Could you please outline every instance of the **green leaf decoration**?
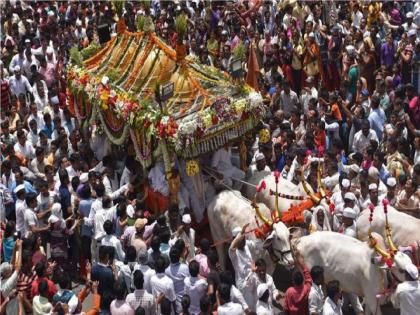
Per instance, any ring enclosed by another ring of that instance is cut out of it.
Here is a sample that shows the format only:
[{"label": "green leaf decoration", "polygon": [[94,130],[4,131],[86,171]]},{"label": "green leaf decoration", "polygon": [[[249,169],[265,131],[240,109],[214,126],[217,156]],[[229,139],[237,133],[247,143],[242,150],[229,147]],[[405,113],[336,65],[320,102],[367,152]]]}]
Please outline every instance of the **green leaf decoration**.
[{"label": "green leaf decoration", "polygon": [[83,62],[83,59],[81,54],[78,48],[79,47],[73,47],[69,49],[70,58],[71,62],[76,65],[81,66]]},{"label": "green leaf decoration", "polygon": [[234,49],[233,54],[235,58],[236,59],[243,60],[243,59],[245,56],[245,48],[242,41],[238,43]]},{"label": "green leaf decoration", "polygon": [[94,42],[93,41],[90,45],[82,50],[81,51],[81,55],[84,61],[85,60],[86,60],[93,56],[97,52],[98,52],[101,47],[98,43]]},{"label": "green leaf decoration", "polygon": [[116,13],[118,17],[121,17],[123,12],[125,1],[123,0],[113,0],[112,2],[114,6],[115,10],[115,14]]},{"label": "green leaf decoration", "polygon": [[188,25],[188,19],[186,15],[184,14],[180,14],[182,15],[177,16],[175,20],[175,28],[178,35],[178,40],[181,41],[183,40],[187,31]]},{"label": "green leaf decoration", "polygon": [[137,19],[137,27],[138,31],[149,32],[154,32],[155,28],[154,22],[153,21],[150,16],[139,15]]}]

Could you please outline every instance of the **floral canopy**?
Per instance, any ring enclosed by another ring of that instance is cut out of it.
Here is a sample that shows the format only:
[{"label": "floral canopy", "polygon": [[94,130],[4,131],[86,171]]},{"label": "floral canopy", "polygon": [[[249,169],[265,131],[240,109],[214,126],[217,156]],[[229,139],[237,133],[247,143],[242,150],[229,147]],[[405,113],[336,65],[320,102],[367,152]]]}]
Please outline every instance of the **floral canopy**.
[{"label": "floral canopy", "polygon": [[[246,85],[235,84],[227,74],[215,68],[199,64],[189,56],[179,61],[176,51],[166,45],[161,39],[151,32],[142,32],[132,33],[125,31],[110,40],[103,48],[96,49],[86,48],[92,57],[86,58],[87,52],[82,51],[81,56],[85,55],[85,60],[77,63],[73,62],[68,69],[68,98],[70,107],[78,118],[85,123],[90,123],[99,118],[109,139],[116,144],[123,144],[129,135],[133,141],[137,155],[144,165],[150,165],[153,153],[157,148],[158,139],[166,139],[169,148],[185,158],[191,158],[214,150],[250,131],[258,122],[264,113],[264,108],[261,95]],[[156,84],[163,85],[174,82],[174,94],[161,108],[155,98]]]}]

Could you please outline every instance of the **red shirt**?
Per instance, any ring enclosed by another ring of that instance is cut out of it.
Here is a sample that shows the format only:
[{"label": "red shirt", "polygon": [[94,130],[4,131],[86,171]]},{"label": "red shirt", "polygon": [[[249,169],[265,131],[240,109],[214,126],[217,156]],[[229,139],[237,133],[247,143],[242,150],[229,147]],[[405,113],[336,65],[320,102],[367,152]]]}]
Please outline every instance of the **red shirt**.
[{"label": "red shirt", "polygon": [[39,291],[38,289],[39,283],[43,281],[44,280],[46,280],[48,284],[48,298],[51,302],[53,297],[57,292],[58,291],[55,285],[52,281],[45,277],[39,278],[38,276],[35,281],[32,282],[32,287],[31,291],[32,297],[36,297],[34,296],[39,295]]},{"label": "red shirt", "polygon": [[308,302],[308,298],[312,283],[312,280],[309,272],[306,266],[303,271],[304,277],[304,284],[298,287],[294,286],[288,288],[285,294],[285,304],[284,309],[286,314],[291,315],[308,315],[309,313]]}]

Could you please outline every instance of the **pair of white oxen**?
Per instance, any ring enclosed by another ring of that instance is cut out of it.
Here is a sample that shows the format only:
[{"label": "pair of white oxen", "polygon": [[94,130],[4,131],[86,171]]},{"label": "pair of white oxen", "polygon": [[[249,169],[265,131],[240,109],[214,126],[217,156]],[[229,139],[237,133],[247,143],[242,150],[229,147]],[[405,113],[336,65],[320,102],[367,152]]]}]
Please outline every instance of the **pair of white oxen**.
[{"label": "pair of white oxen", "polygon": [[[356,220],[358,239],[334,232],[318,232],[292,240],[290,230],[281,221],[273,224],[264,242],[271,247],[271,257],[276,256],[277,263],[292,267],[294,262],[291,251],[291,242],[303,257],[308,268],[317,265],[324,267],[325,281],[334,280],[339,280],[343,291],[356,294],[364,297],[366,313],[378,315],[382,314],[378,303],[383,303],[386,299],[377,300],[377,295],[382,293],[388,286],[390,277],[404,282],[403,268],[412,261],[410,257],[401,251],[396,252],[392,259],[394,264],[389,268],[380,260],[374,258],[380,257],[377,251],[368,244],[370,227],[378,244],[382,249],[386,247],[385,243],[386,235],[384,211],[381,204],[374,211],[372,224],[369,223],[370,210],[365,210]],[[208,207],[208,214],[212,235],[214,242],[231,238],[231,229],[249,224],[249,230],[257,227],[255,209],[237,192],[225,190],[216,195]],[[420,241],[420,220],[388,206],[388,221],[392,231],[392,240],[397,247],[407,247]],[[264,178],[267,188],[256,193],[256,200],[261,213],[270,218],[270,209],[275,209],[275,197],[269,194],[270,187],[275,192],[275,183],[274,176],[269,175]],[[301,184],[297,185],[280,178],[279,191],[291,195],[308,197]],[[255,258],[266,257],[269,272],[275,269],[273,261],[265,250],[266,246],[260,246],[261,252],[253,253]],[[279,209],[282,213],[291,207],[300,201],[279,198]],[[225,265],[227,249],[226,244],[220,244],[217,248],[221,264]],[[325,200],[320,202],[329,210]],[[255,238],[254,234],[250,233],[248,237]]]}]

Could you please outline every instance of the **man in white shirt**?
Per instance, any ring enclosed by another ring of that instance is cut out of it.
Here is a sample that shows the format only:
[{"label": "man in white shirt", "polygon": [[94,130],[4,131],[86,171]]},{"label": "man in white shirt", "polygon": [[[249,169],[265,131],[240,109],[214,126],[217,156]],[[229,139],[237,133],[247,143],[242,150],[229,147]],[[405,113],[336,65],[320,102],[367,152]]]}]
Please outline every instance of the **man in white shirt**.
[{"label": "man in white shirt", "polygon": [[101,245],[113,247],[115,250],[116,255],[116,259],[122,262],[125,258],[125,252],[124,252],[122,247],[121,242],[114,234],[113,236],[114,226],[111,220],[106,220],[103,225],[103,228],[106,234],[102,239],[101,241]]},{"label": "man in white shirt", "polygon": [[13,70],[14,70],[14,75],[10,77],[9,81],[9,85],[11,93],[15,96],[17,97],[21,94],[27,95],[25,94],[30,93],[32,93],[32,88],[26,76],[22,75],[21,72],[21,67],[19,66],[15,66]]},{"label": "man in white shirt", "polygon": [[142,272],[139,270],[135,270],[133,277],[133,281],[135,289],[133,293],[128,294],[126,298],[126,303],[130,305],[133,310],[136,310],[140,305],[145,311],[145,315],[155,315],[156,311],[155,300],[152,294],[148,293],[144,288],[144,278]]},{"label": "man in white shirt", "polygon": [[278,301],[280,297],[279,292],[275,286],[272,276],[266,273],[266,262],[261,258],[255,262],[255,266],[252,268],[250,273],[245,280],[244,285],[245,289],[248,293],[247,296],[254,298],[247,302],[251,310],[255,310],[258,300],[257,295],[258,297],[258,288],[261,284],[265,284],[269,292],[267,303],[271,305],[273,300]]},{"label": "man in white shirt", "polygon": [[27,207],[24,214],[24,223],[25,237],[29,237],[33,234],[50,230],[50,226],[48,225],[44,227],[40,227],[39,220],[45,217],[51,210],[49,209],[43,212],[36,213],[37,201],[37,195],[34,193],[30,193],[26,196],[25,200]]},{"label": "man in white shirt", "polygon": [[94,222],[94,236],[95,240],[99,243],[106,234],[104,230],[104,225],[105,221],[109,220],[113,222],[117,221],[116,220],[116,207],[112,206],[112,202],[110,198],[108,196],[104,196],[102,199],[102,208],[101,208],[96,212]]},{"label": "man in white shirt", "polygon": [[343,315],[343,313],[341,307],[341,300],[342,293],[341,291],[339,282],[337,280],[333,280],[328,283],[326,288],[327,290],[327,297],[323,306],[322,315]]},{"label": "man in white shirt", "polygon": [[281,91],[279,100],[280,102],[280,109],[282,109],[286,115],[290,115],[292,110],[294,109],[298,109],[299,100],[297,95],[296,92],[292,91],[290,87],[290,85],[287,81],[283,81],[283,90]]},{"label": "man in white shirt", "polygon": [[211,167],[223,175],[223,182],[230,187],[236,190],[240,190],[242,186],[242,183],[236,180],[234,180],[231,178],[242,180],[245,178],[245,173],[241,170],[232,164],[232,158],[231,147],[225,145],[224,147],[218,150],[213,154],[211,163]]},{"label": "man in white shirt", "polygon": [[217,292],[220,303],[220,304],[217,309],[217,314],[220,315],[243,315],[244,311],[241,305],[237,303],[231,302],[231,295],[230,288],[229,284],[221,283],[219,287]]},{"label": "man in white shirt", "polygon": [[190,276],[184,279],[185,292],[190,298],[191,303],[189,309],[190,313],[193,315],[198,315],[200,312],[200,299],[206,295],[208,286],[206,280],[198,277],[200,266],[198,262],[193,259],[189,264],[189,270]]},{"label": "man in white shirt", "polygon": [[26,195],[25,186],[22,184],[16,187],[13,192],[15,193],[17,199],[16,200],[15,208],[16,212],[16,231],[21,233],[22,238],[24,236],[26,231],[25,229],[24,218],[25,210],[27,207],[25,200]]},{"label": "man in white shirt", "polygon": [[413,264],[407,264],[405,267],[405,281],[399,284],[393,297],[393,301],[394,307],[401,309],[401,315],[420,314],[420,283],[418,279],[418,268]]},{"label": "man in white shirt", "polygon": [[253,297],[245,289],[245,279],[250,273],[253,262],[252,253],[255,252],[255,248],[256,246],[254,240],[247,240],[245,237],[245,231],[249,224],[246,224],[242,229],[238,228],[233,229],[232,234],[234,237],[229,249],[229,256],[231,260],[235,273],[236,287],[240,290],[244,297],[248,305],[250,305],[249,303],[253,301]]},{"label": "man in white shirt", "polygon": [[256,304],[256,314],[261,315],[274,315],[273,308],[273,307],[270,300],[270,292],[266,283],[262,283],[258,285],[257,290],[257,296],[258,300]]},{"label": "man in white shirt", "polygon": [[180,251],[176,246],[172,246],[169,253],[170,259],[170,265],[166,268],[165,273],[173,282],[176,299],[176,305],[178,310],[181,310],[181,301],[184,294],[185,290],[184,280],[190,276],[188,267],[185,263],[181,263],[180,260],[181,255]]},{"label": "man in white shirt", "polygon": [[339,232],[352,237],[355,238],[357,237],[357,231],[355,219],[357,218],[357,214],[355,210],[347,207],[348,208],[344,208],[342,218],[342,225],[339,230]]},{"label": "man in white shirt", "polygon": [[152,293],[155,298],[158,298],[161,294],[172,303],[175,315],[177,313],[176,308],[176,297],[173,280],[165,274],[165,262],[164,257],[160,256],[155,259],[154,263],[155,267],[156,275],[152,276],[151,281],[151,285]]},{"label": "man in white shirt", "polygon": [[[146,291],[151,294],[152,293],[150,280],[151,282],[151,277],[155,275],[156,274],[155,270],[151,268],[148,264],[148,254],[147,250],[141,249],[138,254],[138,264],[135,265],[134,270],[139,270],[142,272],[144,281],[144,285],[143,286]],[[134,286],[135,288],[135,283]]]},{"label": "man in white shirt", "polygon": [[35,157],[35,152],[34,148],[29,141],[27,141],[25,132],[23,130],[19,130],[17,133],[17,138],[18,142],[14,145],[14,149],[16,153],[19,153],[24,156],[27,160],[30,160]]},{"label": "man in white shirt", "polygon": [[309,311],[309,315],[321,315],[322,313],[324,301],[324,294],[322,290],[322,286],[324,283],[324,271],[322,267],[318,266],[314,266],[311,270],[312,286],[308,298]]},{"label": "man in white shirt", "polygon": [[366,149],[371,145],[371,141],[375,141],[378,142],[378,138],[375,131],[371,129],[370,128],[370,124],[368,120],[363,120],[361,126],[361,130],[360,130],[354,135],[353,144],[353,148],[352,148],[354,152],[358,152],[364,154]]},{"label": "man in white shirt", "polygon": [[303,105],[303,109],[305,113],[308,111],[308,104],[310,99],[315,98],[313,99],[318,99],[318,92],[313,83],[314,83],[314,78],[313,76],[309,76],[306,80],[306,87],[303,88],[301,95],[301,102]]},{"label": "man in white shirt", "polygon": [[191,229],[191,224],[192,220],[190,214],[184,214],[182,217],[182,225],[178,227],[177,231],[175,233],[175,237],[170,240],[169,245],[172,246],[175,244],[178,239],[182,239],[185,243],[185,245],[188,249],[188,254],[186,258],[187,263],[188,262],[190,261],[194,258],[195,254],[195,231],[192,227]]}]

